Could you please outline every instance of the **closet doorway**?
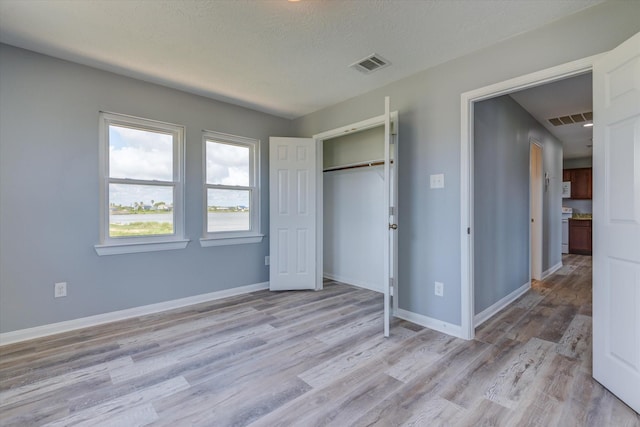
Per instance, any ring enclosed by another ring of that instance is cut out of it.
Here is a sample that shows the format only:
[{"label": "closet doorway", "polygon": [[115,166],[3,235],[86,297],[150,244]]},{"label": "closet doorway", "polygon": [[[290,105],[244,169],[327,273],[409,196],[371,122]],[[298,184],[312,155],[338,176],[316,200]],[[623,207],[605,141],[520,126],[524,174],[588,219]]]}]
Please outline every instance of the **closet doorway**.
[{"label": "closet doorway", "polygon": [[[390,100],[385,97],[385,114],[373,118],[318,134],[310,138],[271,137],[269,145],[270,207],[270,289],[274,291],[305,289],[321,290],[324,273],[324,229],[324,174],[333,174],[328,178],[329,226],[326,233],[330,245],[327,249],[329,260],[329,276],[356,285],[371,288],[381,288],[384,298],[384,335],[388,337],[391,312],[397,310],[397,250],[398,246],[397,227],[398,170],[397,153],[397,112],[390,113]],[[383,256],[354,262],[355,266],[349,266],[332,254],[336,250],[344,256],[353,256],[357,252],[372,252]],[[381,263],[379,282],[346,273],[345,267],[360,274],[369,271],[377,261]],[[344,236],[356,239],[347,251],[341,247],[347,240]],[[373,180],[380,170],[382,179],[382,188]],[[327,168],[324,161],[325,142],[327,146]],[[364,206],[353,205],[359,197]],[[360,217],[354,216],[352,210],[358,210]],[[355,169],[361,169],[366,173],[356,174]],[[362,231],[358,234],[353,233],[356,227]],[[380,142],[383,152],[376,148]],[[369,227],[361,228],[362,222]],[[349,205],[351,210],[342,210]]]},{"label": "closet doorway", "polygon": [[384,126],[380,126],[323,141],[323,277],[383,293],[384,255],[382,250],[384,243],[386,230],[379,225],[385,223],[384,200]]},{"label": "closet doorway", "polygon": [[398,258],[397,208],[398,186],[397,135],[398,112],[389,112],[389,99],[385,98],[385,114],[316,135],[318,174],[317,211],[318,222],[317,255],[319,276],[381,292],[384,296],[384,335],[388,336],[391,313],[397,310],[398,299],[397,272]]}]

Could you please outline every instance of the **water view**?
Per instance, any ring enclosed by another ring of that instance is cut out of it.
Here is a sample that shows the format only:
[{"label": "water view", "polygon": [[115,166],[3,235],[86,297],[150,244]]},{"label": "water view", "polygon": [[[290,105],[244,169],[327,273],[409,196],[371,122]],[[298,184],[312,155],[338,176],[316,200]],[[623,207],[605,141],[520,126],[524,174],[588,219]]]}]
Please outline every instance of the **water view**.
[{"label": "water view", "polygon": [[[165,213],[123,214],[110,214],[110,237],[149,235],[169,234],[173,233],[173,212],[167,212]],[[246,230],[250,230],[250,223],[249,212],[245,211],[239,212],[208,212],[208,220],[207,224],[208,232],[216,232]]]}]

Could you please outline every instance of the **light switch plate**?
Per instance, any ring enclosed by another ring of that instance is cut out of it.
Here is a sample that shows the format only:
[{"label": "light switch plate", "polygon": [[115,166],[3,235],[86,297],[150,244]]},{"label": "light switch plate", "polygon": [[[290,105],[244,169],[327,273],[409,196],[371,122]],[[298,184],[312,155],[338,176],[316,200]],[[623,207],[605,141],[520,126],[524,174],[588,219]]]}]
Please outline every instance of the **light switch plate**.
[{"label": "light switch plate", "polygon": [[444,174],[432,174],[434,175],[430,175],[430,188],[435,189],[440,188],[444,188]]}]

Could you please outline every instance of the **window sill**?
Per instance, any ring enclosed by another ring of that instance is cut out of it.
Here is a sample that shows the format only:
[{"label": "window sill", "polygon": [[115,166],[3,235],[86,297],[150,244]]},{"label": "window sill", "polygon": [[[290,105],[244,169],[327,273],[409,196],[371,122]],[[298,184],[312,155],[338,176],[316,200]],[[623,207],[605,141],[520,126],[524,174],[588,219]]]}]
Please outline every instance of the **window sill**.
[{"label": "window sill", "polygon": [[141,243],[108,244],[100,245],[95,245],[94,248],[99,256],[146,252],[183,249],[187,246],[190,240],[172,240],[168,241],[149,242]]},{"label": "window sill", "polygon": [[203,247],[221,246],[232,245],[247,244],[260,243],[263,239],[265,235],[259,234],[245,234],[245,235],[210,237],[200,238],[200,245]]}]

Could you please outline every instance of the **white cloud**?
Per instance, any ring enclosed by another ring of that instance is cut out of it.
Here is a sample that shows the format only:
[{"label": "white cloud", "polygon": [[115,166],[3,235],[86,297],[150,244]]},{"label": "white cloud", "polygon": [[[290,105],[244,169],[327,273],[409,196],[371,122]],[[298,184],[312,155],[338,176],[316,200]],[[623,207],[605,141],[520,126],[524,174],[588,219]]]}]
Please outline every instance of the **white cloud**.
[{"label": "white cloud", "polygon": [[211,184],[235,185],[249,186],[249,148],[247,147],[218,143],[211,141],[207,141],[206,160],[206,164],[207,182]]},{"label": "white cloud", "polygon": [[110,177],[122,178],[169,181],[173,181],[173,140],[171,135],[120,127],[110,126],[109,168]]}]

